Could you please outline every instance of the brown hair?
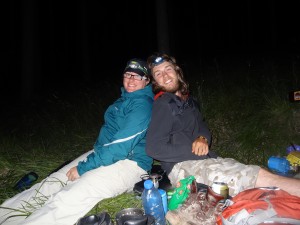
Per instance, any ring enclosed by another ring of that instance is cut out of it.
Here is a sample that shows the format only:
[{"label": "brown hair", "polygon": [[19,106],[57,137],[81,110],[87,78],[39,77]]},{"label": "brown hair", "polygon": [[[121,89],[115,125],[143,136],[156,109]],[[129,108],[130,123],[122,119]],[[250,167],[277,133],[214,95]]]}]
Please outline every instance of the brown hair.
[{"label": "brown hair", "polygon": [[173,65],[175,70],[178,77],[179,83],[179,90],[183,96],[184,96],[188,95],[189,91],[189,86],[188,82],[184,79],[183,71],[182,70],[178,65],[175,58],[166,54],[156,53],[154,53],[154,54],[148,57],[147,62],[149,68],[151,72],[152,80],[153,91],[155,94],[161,91],[162,91],[162,89],[153,78],[153,68],[159,63],[156,63],[156,59],[161,58],[160,61],[168,62],[172,64]]}]

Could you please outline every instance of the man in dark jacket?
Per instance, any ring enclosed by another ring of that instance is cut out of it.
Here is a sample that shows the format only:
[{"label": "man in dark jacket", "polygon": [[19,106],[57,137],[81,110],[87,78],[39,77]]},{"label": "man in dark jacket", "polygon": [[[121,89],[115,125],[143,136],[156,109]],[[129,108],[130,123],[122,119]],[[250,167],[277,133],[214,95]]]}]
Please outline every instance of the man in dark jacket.
[{"label": "man in dark jacket", "polygon": [[272,173],[256,165],[245,165],[231,158],[225,158],[219,157],[213,152],[208,149],[211,141],[211,135],[203,119],[196,102],[189,94],[188,84],[184,79],[183,72],[176,62],[175,58],[169,56],[165,54],[154,54],[148,58],[148,63],[153,79],[153,89],[156,94],[153,106],[151,120],[146,139],[146,151],[148,155],[161,162],[162,167],[167,173],[172,185],[175,186],[177,182],[186,177],[191,175],[195,176],[197,182],[211,186],[215,181],[227,183],[229,190],[229,194],[233,196],[246,189],[257,187],[276,186],[294,195],[300,196],[300,180],[281,176]]}]

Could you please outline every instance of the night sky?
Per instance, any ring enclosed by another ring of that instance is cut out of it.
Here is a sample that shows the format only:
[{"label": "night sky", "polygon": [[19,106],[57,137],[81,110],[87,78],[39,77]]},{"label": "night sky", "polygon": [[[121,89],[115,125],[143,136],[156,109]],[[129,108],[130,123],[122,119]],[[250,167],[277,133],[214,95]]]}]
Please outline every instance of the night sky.
[{"label": "night sky", "polygon": [[[66,90],[80,84],[101,84],[102,80],[114,80],[119,79],[128,59],[136,57],[145,58],[154,52],[163,50],[173,55],[181,62],[189,61],[196,62],[200,59],[210,59],[220,56],[250,57],[263,55],[274,56],[299,55],[300,45],[299,25],[300,19],[299,8],[294,1],[275,1],[269,0],[253,1],[249,0],[239,1],[182,1],[166,0],[166,7],[163,6],[163,0],[143,1],[94,1],[73,1],[27,0],[21,1],[12,0],[2,3],[2,46],[1,56],[2,66],[1,97],[3,103],[26,101],[52,88],[62,88]],[[159,9],[165,12],[166,18],[158,17],[156,1],[160,4]]]}]

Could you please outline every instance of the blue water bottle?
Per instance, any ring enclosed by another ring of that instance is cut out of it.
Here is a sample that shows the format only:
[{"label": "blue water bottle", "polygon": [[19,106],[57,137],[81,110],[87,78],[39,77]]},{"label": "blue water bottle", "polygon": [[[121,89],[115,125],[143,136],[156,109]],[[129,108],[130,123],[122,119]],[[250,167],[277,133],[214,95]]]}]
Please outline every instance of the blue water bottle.
[{"label": "blue water bottle", "polygon": [[280,174],[284,175],[288,173],[290,169],[290,164],[288,160],[284,157],[280,157],[272,156],[268,159],[268,168]]},{"label": "blue water bottle", "polygon": [[166,225],[165,215],[163,205],[162,199],[159,190],[154,187],[152,180],[149,179],[144,182],[144,190],[142,194],[142,202],[144,210],[146,215],[150,215],[154,217],[155,221],[155,225]]},{"label": "blue water bottle", "polygon": [[163,205],[165,216],[168,210],[168,203],[166,191],[162,189],[158,189],[161,195]]},{"label": "blue water bottle", "polygon": [[14,187],[14,189],[18,190],[20,192],[28,188],[38,179],[38,175],[34,172],[31,172],[25,175],[18,181]]}]

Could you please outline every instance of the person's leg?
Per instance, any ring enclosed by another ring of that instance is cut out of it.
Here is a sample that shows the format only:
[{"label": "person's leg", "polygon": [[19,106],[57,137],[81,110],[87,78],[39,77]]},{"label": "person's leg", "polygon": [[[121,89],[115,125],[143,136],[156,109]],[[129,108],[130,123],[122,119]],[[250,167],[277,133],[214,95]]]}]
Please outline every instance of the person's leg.
[{"label": "person's leg", "polygon": [[[27,215],[28,215],[42,206],[48,199],[53,194],[59,191],[67,182],[67,178],[66,174],[69,169],[78,164],[78,162],[83,160],[93,151],[89,151],[74,160],[56,172],[53,173],[48,177],[44,179],[40,182],[32,186],[31,188],[20,193],[2,203],[0,207],[0,225],[2,221],[4,225],[15,224],[19,221],[21,221],[25,219]],[[18,215],[20,216],[10,217],[14,215]]]},{"label": "person's leg", "polygon": [[132,191],[134,184],[140,180],[140,175],[147,173],[138,166],[136,162],[128,160],[123,160],[111,165],[98,168],[90,171],[82,175],[80,178],[69,184],[56,194],[40,209],[36,211],[26,219],[21,225],[73,225],[77,220],[85,215],[102,199],[114,197],[127,191]]},{"label": "person's leg", "polygon": [[195,176],[197,183],[202,183],[207,185],[212,186],[213,182],[224,182],[228,185],[229,189],[229,194],[233,196],[246,189],[253,188],[255,185],[258,174],[260,167],[253,165],[246,165],[239,162],[231,158],[223,158],[219,157],[216,159],[212,158],[203,160],[193,160],[181,162],[176,164],[173,168],[169,176],[172,186],[175,186],[177,182],[184,178],[191,175]]},{"label": "person's leg", "polygon": [[261,168],[259,171],[255,187],[267,187],[274,186],[279,188],[293,195],[299,196],[300,198],[300,179],[293,178],[281,176],[270,172],[268,170]]},{"label": "person's leg", "polygon": [[177,163],[174,167],[169,175],[170,180],[172,185],[175,186],[177,182],[186,177],[191,175],[195,176],[197,182],[212,186],[213,181],[226,182],[229,188],[229,194],[233,196],[246,189],[257,187],[266,187],[275,186],[293,195],[300,196],[300,179],[286,177],[271,173],[267,170],[255,165],[246,165],[230,158],[221,158],[219,157],[216,159],[194,160]]}]

